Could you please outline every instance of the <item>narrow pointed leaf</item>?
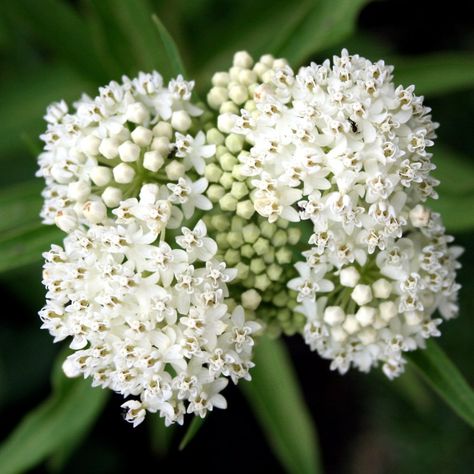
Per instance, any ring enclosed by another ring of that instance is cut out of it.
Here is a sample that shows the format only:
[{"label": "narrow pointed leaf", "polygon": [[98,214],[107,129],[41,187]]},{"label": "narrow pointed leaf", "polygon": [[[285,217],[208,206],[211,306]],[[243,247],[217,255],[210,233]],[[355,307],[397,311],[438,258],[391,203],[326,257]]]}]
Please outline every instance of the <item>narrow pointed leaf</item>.
[{"label": "narrow pointed leaf", "polygon": [[164,419],[156,415],[152,415],[147,418],[151,441],[151,450],[158,456],[162,458],[166,456],[169,451],[176,432],[176,425],[165,426]]},{"label": "narrow pointed leaf", "polygon": [[415,84],[417,94],[431,96],[429,97],[474,87],[474,55],[468,52],[464,53],[453,52],[449,53],[439,53],[421,56],[407,57],[395,57],[387,61],[395,65],[395,80],[406,87],[411,84]]},{"label": "narrow pointed leaf", "polygon": [[184,450],[187,445],[188,445],[198,432],[201,428],[204,423],[205,419],[198,416],[195,416],[188,427],[186,432],[182,440],[179,445],[179,451]]},{"label": "narrow pointed leaf", "polygon": [[178,49],[173,39],[170,34],[161,21],[155,13],[152,17],[158,31],[167,59],[168,59],[170,71],[173,76],[176,76],[180,74],[185,75],[185,67],[182,60]]},{"label": "narrow pointed leaf", "polygon": [[26,226],[16,229],[1,236],[0,241],[0,272],[11,270],[38,261],[42,260],[42,253],[50,248],[51,243],[60,243],[65,235],[60,230],[53,226],[48,226],[38,223],[30,226]]},{"label": "narrow pointed leaf", "polygon": [[89,381],[81,379],[67,379],[63,374],[54,376],[56,380],[53,393],[48,399],[24,417],[17,427],[0,446],[0,464],[2,474],[14,474],[26,472],[46,459],[64,446],[71,450],[71,443],[79,443],[91,427],[104,406],[106,402],[109,392],[98,388],[92,389]]},{"label": "narrow pointed leaf", "polygon": [[474,428],[474,392],[460,372],[436,342],[429,339],[426,350],[418,350],[406,356],[412,364],[438,394],[464,421]]},{"label": "narrow pointed leaf", "polygon": [[109,73],[104,66],[105,64],[97,53],[96,47],[88,29],[87,25],[81,17],[68,2],[57,0],[17,0],[14,2],[10,2],[9,6],[31,31],[40,43],[59,56],[84,77],[100,83],[108,79]]},{"label": "narrow pointed leaf", "polygon": [[353,32],[357,18],[361,10],[368,0],[312,0],[310,10],[295,26],[293,31],[281,40],[281,45],[275,53],[288,59],[292,65],[297,66],[314,54],[337,44]]},{"label": "narrow pointed leaf", "polygon": [[255,366],[252,370],[252,381],[248,383],[243,382],[241,386],[275,454],[288,472],[294,474],[316,474],[321,472],[317,436],[310,415],[306,406],[290,359],[282,341],[262,338],[257,345],[254,358]]}]

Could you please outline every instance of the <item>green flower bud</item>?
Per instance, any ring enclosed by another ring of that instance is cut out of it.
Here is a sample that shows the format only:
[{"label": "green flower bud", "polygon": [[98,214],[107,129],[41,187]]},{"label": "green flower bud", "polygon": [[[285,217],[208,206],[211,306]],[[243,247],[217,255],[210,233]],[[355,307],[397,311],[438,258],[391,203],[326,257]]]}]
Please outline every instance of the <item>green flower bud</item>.
[{"label": "green flower bud", "polygon": [[251,273],[250,272],[248,276],[244,281],[243,279],[242,283],[245,288],[254,288],[255,280],[255,275],[254,275]]},{"label": "green flower bud", "polygon": [[227,239],[229,244],[233,249],[237,249],[241,247],[243,244],[243,240],[242,235],[240,232],[232,231],[227,234]]},{"label": "green flower bud", "polygon": [[219,200],[219,204],[222,210],[227,211],[233,211],[236,209],[237,201],[234,197],[229,194],[228,193]]},{"label": "green flower bud", "polygon": [[230,152],[233,153],[238,153],[242,150],[244,142],[244,137],[235,134],[231,134],[227,136],[225,140],[225,144]]},{"label": "green flower bud", "polygon": [[268,222],[267,220],[262,220],[260,227],[262,235],[263,236],[268,239],[271,239],[277,229],[276,225]]},{"label": "green flower bud", "polygon": [[260,289],[258,290],[264,291],[270,286],[271,282],[267,275],[265,274],[260,274],[255,277],[255,288]]},{"label": "green flower bud", "polygon": [[254,100],[251,99],[246,102],[244,106],[245,110],[249,111],[247,112],[251,112],[255,110],[256,110],[256,105],[254,101]]},{"label": "green flower bud", "polygon": [[220,106],[219,111],[220,114],[228,113],[235,114],[239,114],[239,107],[231,101],[226,101]]},{"label": "green flower bud", "polygon": [[213,202],[217,202],[226,195],[225,190],[222,186],[221,186],[217,184],[213,184],[211,185],[210,185],[206,192],[209,199]]},{"label": "green flower bud", "polygon": [[222,145],[223,144],[225,139],[223,134],[216,128],[212,128],[207,132],[206,136],[207,138],[207,142],[210,144],[218,145]]},{"label": "green flower bud", "polygon": [[241,171],[242,165],[238,164],[236,165],[235,165],[232,171],[232,175],[236,180],[240,181],[244,181],[248,178],[247,177],[243,175]]},{"label": "green flower bud", "polygon": [[238,216],[233,216],[231,220],[231,230],[240,232],[241,234],[244,224],[245,224],[245,220]]},{"label": "green flower bud", "polygon": [[237,164],[237,160],[233,154],[227,152],[219,157],[219,162],[221,166],[224,171],[232,171],[233,167]]},{"label": "green flower bud", "polygon": [[289,298],[287,292],[285,291],[281,291],[275,295],[272,300],[273,304],[277,307],[281,307],[282,308],[286,306],[288,302]]},{"label": "green flower bud", "polygon": [[216,149],[216,158],[218,159],[225,154],[229,152],[228,151],[227,147],[223,145],[218,145]]},{"label": "green flower bud", "polygon": [[223,172],[221,168],[216,164],[214,163],[209,163],[205,168],[204,175],[207,180],[211,183],[217,183],[220,179],[222,176]]},{"label": "green flower bud", "polygon": [[280,309],[277,313],[277,319],[281,322],[283,323],[289,321],[291,316],[291,311],[286,308],[282,308],[284,309]]},{"label": "green flower bud", "polygon": [[230,225],[229,221],[227,217],[221,214],[217,215],[213,215],[211,219],[211,225],[219,232],[223,232],[228,230],[230,226]]},{"label": "green flower bud", "polygon": [[282,265],[291,263],[292,259],[292,253],[290,249],[286,247],[282,247],[276,252],[275,256],[278,263]]},{"label": "green flower bud", "polygon": [[261,258],[254,258],[250,263],[250,270],[253,274],[257,275],[265,271],[266,266],[264,260]]},{"label": "green flower bud", "polygon": [[284,229],[288,228],[289,224],[289,222],[285,219],[279,218],[277,221],[277,226],[283,229]]},{"label": "green flower bud", "polygon": [[240,250],[242,256],[249,259],[252,258],[255,253],[253,248],[251,245],[247,244],[246,244],[242,246]]},{"label": "green flower bud", "polygon": [[267,269],[267,274],[270,279],[270,280],[275,281],[279,280],[283,272],[283,268],[276,264],[271,264]]},{"label": "green flower bud", "polygon": [[270,247],[269,241],[261,237],[259,238],[258,238],[254,245],[255,250],[256,254],[260,256],[265,254],[265,253],[269,251]]},{"label": "green flower bud", "polygon": [[249,191],[245,183],[241,182],[234,182],[231,189],[231,193],[237,200],[241,200],[243,197],[247,195]]},{"label": "green flower bud", "polygon": [[225,233],[218,233],[215,239],[219,249],[222,250],[228,249],[229,247],[229,245],[227,239],[227,234]]},{"label": "green flower bud", "polygon": [[247,278],[250,270],[248,265],[244,264],[243,262],[239,262],[236,266],[237,272],[238,270],[237,277],[237,278],[242,279],[240,280]]},{"label": "green flower bud", "polygon": [[260,235],[260,231],[258,227],[254,224],[253,223],[246,225],[242,230],[243,238],[246,243],[251,243],[249,244],[256,242]]},{"label": "green flower bud", "polygon": [[275,257],[275,251],[273,247],[270,247],[268,251],[263,254],[263,258],[265,262],[265,263],[270,264],[274,263]]},{"label": "green flower bud", "polygon": [[[230,189],[234,181],[234,180],[231,173],[225,171],[219,181],[225,189]],[[235,206],[234,209],[230,209],[233,210],[235,210]]]},{"label": "green flower bud", "polygon": [[239,263],[240,259],[240,253],[236,250],[232,249],[228,249],[225,254],[224,257],[225,260],[228,266],[235,266]]},{"label": "green flower bud", "polygon": [[261,301],[261,297],[258,292],[253,289],[244,292],[241,296],[242,305],[244,308],[252,310],[256,310],[260,304]]},{"label": "green flower bud", "polygon": [[249,200],[244,200],[246,201],[242,201],[238,202],[236,210],[237,215],[247,220],[251,218],[255,212],[255,209],[253,203]]},{"label": "green flower bud", "polygon": [[281,229],[278,229],[273,236],[271,241],[274,246],[279,247],[284,246],[287,242],[287,232]]}]

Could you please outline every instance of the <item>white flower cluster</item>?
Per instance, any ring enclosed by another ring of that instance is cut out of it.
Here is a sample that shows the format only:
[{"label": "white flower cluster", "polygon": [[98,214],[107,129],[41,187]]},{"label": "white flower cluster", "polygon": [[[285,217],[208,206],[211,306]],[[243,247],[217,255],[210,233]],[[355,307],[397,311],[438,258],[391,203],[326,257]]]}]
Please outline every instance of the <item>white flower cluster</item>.
[{"label": "white flower cluster", "polygon": [[[247,58],[247,69],[253,65],[244,53],[237,53],[228,75],[227,96],[233,103],[223,102],[219,109],[218,128],[234,142],[245,137],[233,175],[241,176],[249,190],[248,197],[257,213],[271,223],[283,220],[291,222],[307,221],[313,230],[308,242],[310,249],[302,254],[306,260],[296,264],[300,277],[291,280],[287,286],[297,292],[300,305],[294,309],[305,315],[308,321],[304,331],[306,341],[324,357],[333,360],[332,367],[345,372],[352,364],[365,372],[382,360],[385,373],[392,378],[403,370],[402,352],[423,346],[424,338],[438,334],[436,327],[441,320],[430,318],[437,308],[444,317],[452,317],[458,308],[455,303],[458,287],[454,280],[459,249],[446,247],[451,237],[446,236],[438,218],[420,203],[437,196],[434,187],[439,183],[429,174],[434,168],[428,148],[433,145],[437,124],[432,122],[429,109],[423,105],[423,97],[414,96],[414,87],[394,86],[391,67],[380,61],[376,63],[343,50],[341,56],[320,65],[312,64],[296,73],[283,61],[266,57],[267,65],[263,74],[257,74],[245,97],[240,103],[230,93],[242,76],[243,58]],[[243,104],[239,113],[234,112],[238,104]]]},{"label": "white flower cluster", "polygon": [[71,348],[75,350],[63,365],[66,375],[74,377],[80,374],[93,379],[93,385],[111,389],[125,396],[139,397],[122,405],[127,409],[126,419],[136,425],[143,421],[146,411],[159,413],[167,424],[175,422],[182,423],[184,413],[193,413],[202,417],[214,407],[226,408],[226,401],[220,393],[230,378],[236,383],[241,378],[250,379],[251,358],[254,332],[260,328],[256,322],[246,322],[243,308],[239,306],[229,307],[227,283],[235,277],[236,272],[214,258],[218,246],[206,233],[206,226],[201,220],[193,230],[183,227],[176,241],[180,249],[171,248],[165,241],[153,246],[156,235],[134,224],[105,226],[93,225],[87,230],[77,229],[64,239],[64,248],[55,245],[45,254],[44,283],[47,288],[47,305],[39,312],[44,326],[58,341],[72,336]]},{"label": "white flower cluster", "polygon": [[[92,98],[84,95],[74,106],[74,112],[70,112],[65,102],[51,104],[45,117],[48,124],[47,130],[41,137],[45,143],[44,152],[40,155],[38,176],[45,177],[46,187],[43,193],[45,201],[41,215],[46,224],[55,224],[66,232],[70,232],[80,224],[93,225],[107,222],[111,210],[122,218],[133,215],[150,225],[178,228],[184,217],[189,218],[195,208],[206,210],[211,209],[211,203],[203,194],[208,184],[205,178],[200,177],[204,172],[205,160],[214,154],[216,146],[206,144],[204,131],[193,132],[198,117],[203,111],[190,101],[194,82],[185,82],[181,76],[164,85],[162,78],[156,71],[149,74],[141,73],[134,79],[123,77],[122,83],[113,82],[99,89],[99,96]],[[137,201],[143,183],[155,184],[153,192],[146,191],[144,198]]]},{"label": "white flower cluster", "polygon": [[[432,214],[426,226],[419,229],[413,229],[387,249],[370,256],[364,266],[357,263],[339,269],[331,259],[331,252],[320,253],[316,246],[304,253],[306,261],[296,264],[300,277],[289,282],[289,286],[297,291],[301,305],[295,308],[307,317],[304,335],[306,342],[323,357],[332,360],[331,367],[345,373],[352,365],[365,372],[382,361],[384,373],[391,379],[402,373],[405,361],[401,353],[424,347],[426,338],[440,335],[438,326],[443,320],[432,316],[437,309],[443,318],[450,319],[458,313],[457,294],[460,287],[455,280],[459,264],[456,259],[463,251],[458,247],[447,247],[452,237],[446,236],[438,214]],[[324,297],[319,293],[328,293]]]},{"label": "white flower cluster", "polygon": [[277,69],[271,80],[257,87],[254,92],[255,111],[242,110],[240,116],[234,116],[233,133],[244,135],[252,145],[249,153],[239,155],[242,174],[251,178],[254,189],[252,197],[256,211],[272,222],[282,217],[290,221],[312,220],[316,231],[332,229],[366,245],[370,254],[377,248],[383,251],[390,239],[400,237],[411,205],[435,196],[433,186],[438,182],[428,174],[435,167],[430,163],[431,154],[425,149],[433,144],[435,124],[430,120],[429,109],[422,105],[423,98],[413,95],[413,88],[395,87],[392,81],[392,69],[381,61],[375,64],[358,56],[351,56],[344,50],[341,57],[335,57],[332,68],[328,59],[321,65],[313,64],[300,70],[296,76],[289,66]]}]

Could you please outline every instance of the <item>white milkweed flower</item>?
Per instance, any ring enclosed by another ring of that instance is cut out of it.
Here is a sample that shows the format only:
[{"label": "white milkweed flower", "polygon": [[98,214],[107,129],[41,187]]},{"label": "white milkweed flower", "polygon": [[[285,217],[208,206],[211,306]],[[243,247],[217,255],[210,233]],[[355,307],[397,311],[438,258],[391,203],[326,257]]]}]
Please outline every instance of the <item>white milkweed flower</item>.
[{"label": "white milkweed flower", "polygon": [[[114,81],[99,89],[99,95],[93,99],[84,94],[71,111],[64,101],[49,106],[45,118],[48,123],[47,130],[41,137],[45,144],[43,152],[39,156],[39,170],[37,174],[45,179],[46,185],[43,195],[45,200],[41,215],[45,224],[55,224],[67,233],[81,224],[90,225],[107,223],[108,219],[122,207],[132,206],[135,214],[142,214],[154,206],[157,213],[172,215],[168,227],[179,228],[183,215],[188,218],[195,209],[209,210],[211,203],[204,195],[208,182],[203,176],[205,163],[215,152],[215,145],[206,143],[205,134],[199,128],[198,117],[204,112],[190,101],[194,82],[187,82],[180,75],[166,85],[158,72],[141,73],[134,80],[123,76],[121,84]],[[158,202],[145,204],[149,209],[139,209],[141,204],[136,202],[144,186],[155,185]]]},{"label": "white milkweed flower", "polygon": [[394,86],[392,74],[393,68],[382,61],[375,63],[343,50],[340,57],[334,56],[332,66],[328,59],[322,65],[312,64],[294,73],[288,65],[280,64],[266,72],[260,83],[254,85],[251,98],[253,109],[247,106],[238,113],[229,115],[230,133],[245,138],[248,150],[239,154],[239,172],[251,185],[250,197],[257,212],[271,222],[281,218],[291,221],[311,220],[317,232],[328,231],[347,234],[350,240],[363,243],[369,254],[387,247],[388,242],[401,236],[403,227],[408,221],[411,208],[430,197],[437,197],[433,187],[438,183],[429,173],[434,169],[428,149],[432,146],[437,124],[432,122],[429,109],[423,105],[423,98],[414,95],[414,87]]},{"label": "white milkweed flower", "polygon": [[184,413],[191,413],[203,417],[215,407],[226,408],[226,402],[221,393],[230,379],[236,384],[240,378],[250,379],[254,334],[261,328],[258,323],[246,320],[243,308],[226,299],[229,294],[227,285],[237,274],[216,258],[217,245],[206,233],[206,227],[201,220],[192,231],[183,227],[174,241],[184,249],[174,248],[164,241],[157,242],[157,229],[143,227],[138,220],[133,223],[79,227],[64,238],[64,247],[54,245],[45,255],[43,282],[47,289],[47,303],[40,313],[43,325],[58,342],[71,337],[70,347],[75,351],[63,364],[67,376],[83,376],[92,379],[92,385],[111,389],[131,399],[122,405],[127,410],[125,418],[135,426],[142,422],[147,412],[158,412],[167,425],[175,422],[182,423]]},{"label": "white milkweed flower", "polygon": [[[425,226],[411,227],[403,237],[397,240],[384,250],[378,250],[367,258],[350,260],[343,263],[336,257],[337,246],[326,246],[322,254],[315,247],[304,253],[307,261],[296,264],[300,277],[289,282],[289,286],[297,290],[301,304],[295,309],[306,317],[307,322],[303,332],[306,343],[323,357],[331,360],[331,368],[343,373],[353,366],[365,372],[382,362],[384,373],[390,378],[396,377],[403,371],[404,363],[403,352],[424,347],[426,338],[440,336],[439,326],[443,319],[453,318],[458,313],[457,294],[460,287],[456,282],[456,271],[460,266],[456,259],[462,252],[461,248],[447,245],[454,240],[445,233],[438,214],[432,212]],[[434,315],[438,310],[441,317]]]}]

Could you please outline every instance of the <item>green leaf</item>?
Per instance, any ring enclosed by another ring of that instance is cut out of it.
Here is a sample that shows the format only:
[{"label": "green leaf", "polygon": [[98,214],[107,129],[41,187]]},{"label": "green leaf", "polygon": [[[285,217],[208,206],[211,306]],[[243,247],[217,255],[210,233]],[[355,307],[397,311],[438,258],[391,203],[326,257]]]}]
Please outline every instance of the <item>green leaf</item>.
[{"label": "green leaf", "polygon": [[157,70],[167,81],[184,70],[178,51],[167,31],[159,20],[152,18],[154,14],[153,8],[148,0],[122,0],[119,8],[114,0],[89,0],[88,5],[96,20],[100,21],[102,25],[102,38],[107,44],[108,48],[129,74],[136,74],[139,70],[146,71]]},{"label": "green leaf", "polygon": [[0,239],[0,272],[4,272],[16,268],[41,260],[43,252],[49,249],[52,243],[60,243],[64,235],[60,230],[53,226],[46,226],[39,223],[37,224],[27,225],[16,229],[2,235]]},{"label": "green leaf", "polygon": [[248,383],[242,383],[241,386],[276,455],[289,473],[296,474],[316,474],[321,472],[317,438],[311,418],[304,401],[288,354],[282,341],[262,337],[256,346],[254,360],[255,366],[252,370],[252,381]]},{"label": "green leaf", "polygon": [[281,46],[277,48],[276,54],[288,59],[292,65],[297,66],[309,57],[340,42],[354,31],[355,24],[359,13],[368,0],[313,0],[308,11],[287,35],[279,39]]},{"label": "green leaf", "polygon": [[53,386],[53,394],[44,402],[24,417],[16,428],[0,446],[0,464],[2,474],[14,474],[24,472],[35,466],[63,447],[71,447],[71,444],[78,444],[86,435],[104,406],[110,391],[97,388],[92,388],[89,381],[81,379],[68,379],[56,370],[55,380]]},{"label": "green leaf", "polygon": [[39,214],[42,202],[41,195],[41,189],[45,186],[39,179],[35,181],[30,181],[14,185],[0,191],[0,233],[12,228],[34,222],[35,223],[39,222]]},{"label": "green leaf", "polygon": [[429,206],[435,211],[441,214],[444,225],[449,232],[464,232],[474,229],[474,195],[454,197],[450,195],[442,195],[441,193],[439,199],[430,201]]},{"label": "green leaf", "polygon": [[180,74],[185,75],[185,67],[182,60],[178,49],[173,39],[168,31],[160,20],[157,15],[153,14],[152,18],[156,26],[161,39],[163,45],[164,51],[169,62],[169,66],[172,76],[176,76]]},{"label": "green leaf", "polygon": [[179,445],[179,450],[182,451],[191,441],[197,433],[201,428],[204,423],[205,419],[198,416],[194,416],[194,417],[189,425],[185,434],[182,440]]},{"label": "green leaf", "polygon": [[58,55],[83,76],[96,82],[101,83],[108,80],[110,74],[105,67],[106,63],[100,57],[97,52],[96,46],[85,22],[68,2],[57,0],[15,0],[8,5],[33,33],[38,40],[49,49]]},{"label": "green leaf", "polygon": [[164,458],[168,453],[172,442],[176,433],[176,425],[165,426],[164,419],[156,415],[149,415],[147,418],[148,427],[150,431],[151,445],[151,449],[155,454],[161,458]]},{"label": "green leaf", "polygon": [[436,166],[434,176],[440,180],[440,184],[437,190],[443,195],[448,194],[454,196],[462,196],[468,194],[474,194],[474,163],[470,156],[465,156],[448,146],[437,143],[433,150],[433,162]]},{"label": "green leaf", "polygon": [[38,180],[14,185],[0,192],[0,272],[9,270],[41,260],[43,251],[48,250],[52,242],[59,243],[65,235],[60,230],[53,226],[45,226],[40,221],[39,216],[42,200],[40,193],[43,184]]},{"label": "green leaf", "polygon": [[407,354],[408,359],[431,386],[458,415],[467,423],[474,428],[474,391],[468,384],[460,372],[434,340],[428,340],[426,349]]},{"label": "green leaf", "polygon": [[434,96],[474,87],[474,55],[471,53],[463,53],[454,52],[450,53],[439,53],[427,55],[410,57],[398,57],[390,58],[388,62],[395,65],[394,73],[396,82],[407,86],[411,84],[415,84],[417,94],[421,95]]},{"label": "green leaf", "polygon": [[[91,88],[90,84],[81,78],[72,69],[56,66],[51,66],[39,69],[29,76],[23,76],[20,80],[16,79],[2,84],[0,91],[0,100],[3,116],[9,119],[3,121],[0,130],[0,156],[3,162],[8,161],[8,154],[26,148],[20,139],[23,134],[36,137],[46,128],[46,123],[42,118],[48,105],[52,102],[62,99],[69,100],[78,98],[82,92],[88,92]],[[29,161],[25,160],[24,166],[31,168],[28,176],[32,176],[36,168],[33,160]]]}]

